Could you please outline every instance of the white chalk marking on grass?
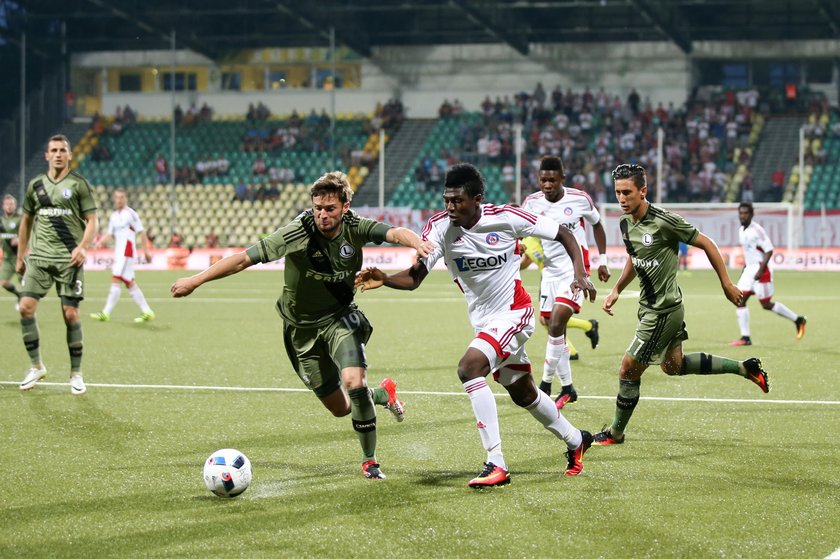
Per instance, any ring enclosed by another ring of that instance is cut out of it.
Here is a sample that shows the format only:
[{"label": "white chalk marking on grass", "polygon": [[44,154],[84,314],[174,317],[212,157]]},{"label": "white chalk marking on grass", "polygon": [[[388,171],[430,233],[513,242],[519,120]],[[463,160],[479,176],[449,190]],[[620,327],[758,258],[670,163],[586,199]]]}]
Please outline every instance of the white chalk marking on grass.
[{"label": "white chalk marking on grass", "polygon": [[837,549],[826,557],[826,559],[840,559],[840,547],[837,548]]},{"label": "white chalk marking on grass", "polygon": [[[97,383],[85,383],[89,387],[136,389],[185,390],[208,391],[274,392],[291,392],[306,393],[311,391],[305,388],[263,387],[212,386],[198,385],[136,384]],[[818,405],[840,405],[840,401],[801,400],[748,399],[726,398],[703,398],[642,396],[641,400],[652,401],[677,402],[727,403]],[[466,392],[430,391],[410,391],[400,390],[402,394],[441,396],[466,396]],[[69,383],[45,382],[38,382],[37,386],[49,386],[66,387]],[[582,399],[591,399],[614,400],[616,396],[578,396]],[[0,385],[19,385],[18,381],[0,381]],[[493,393],[497,397],[507,397],[507,393]]]}]

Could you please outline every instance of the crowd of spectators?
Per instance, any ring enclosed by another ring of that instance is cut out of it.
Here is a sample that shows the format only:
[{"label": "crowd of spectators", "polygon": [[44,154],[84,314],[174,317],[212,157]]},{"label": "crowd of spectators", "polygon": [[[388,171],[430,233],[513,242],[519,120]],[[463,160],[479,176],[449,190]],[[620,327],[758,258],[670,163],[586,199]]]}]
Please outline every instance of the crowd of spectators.
[{"label": "crowd of spectators", "polygon": [[91,157],[93,161],[100,162],[108,162],[113,160],[114,156],[110,143],[103,141],[106,138],[118,138],[123,134],[124,130],[135,123],[137,116],[136,112],[127,105],[125,107],[117,106],[115,110],[115,114],[111,117],[104,117],[96,113],[93,117],[91,123],[91,129],[98,140],[91,150]]},{"label": "crowd of spectators", "polygon": [[[714,96],[693,95],[683,106],[653,104],[634,89],[623,99],[600,88],[596,92],[587,87],[580,91],[555,87],[550,93],[539,83],[533,91],[491,99],[488,95],[480,105],[480,119],[461,119],[457,150],[425,157],[415,170],[415,181],[421,190],[434,183],[435,166],[446,168],[444,162],[455,159],[500,167],[503,181],[509,192],[515,179],[514,127],[521,124],[524,146],[522,177],[526,189],[536,189],[539,161],[543,155],[552,154],[562,157],[567,170],[567,184],[587,191],[598,201],[612,200],[610,172],[620,162],[638,163],[649,169],[649,184],[656,184],[655,168],[658,127],[665,131],[665,199],[672,202],[717,201],[721,199],[728,174],[734,171],[736,148],[745,147],[751,128],[752,114],[758,110],[759,97],[756,91],[726,91]],[[458,118],[453,104],[444,101],[439,112],[442,118]],[[742,149],[739,153],[749,158],[750,150]]]},{"label": "crowd of spectators", "polygon": [[185,112],[179,104],[176,105],[173,114],[176,125],[185,128],[191,127],[201,122],[208,122],[212,120],[213,116],[213,111],[205,101],[199,109],[194,102],[190,106]]}]

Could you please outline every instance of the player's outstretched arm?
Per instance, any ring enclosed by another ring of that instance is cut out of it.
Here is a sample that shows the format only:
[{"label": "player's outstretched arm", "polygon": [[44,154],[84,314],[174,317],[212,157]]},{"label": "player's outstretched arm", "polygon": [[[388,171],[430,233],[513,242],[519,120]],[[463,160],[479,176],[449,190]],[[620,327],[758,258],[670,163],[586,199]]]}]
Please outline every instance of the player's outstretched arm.
[{"label": "player's outstretched arm", "polygon": [[98,239],[95,243],[93,248],[98,249],[110,243],[113,239],[113,235],[107,233]]},{"label": "player's outstretched arm", "polygon": [[413,231],[409,229],[401,227],[392,227],[386,234],[386,241],[393,244],[397,244],[417,250],[419,256],[425,258],[434,250],[435,245],[429,241],[425,241]]},{"label": "player's outstretched arm", "polygon": [[721,283],[721,286],[727,299],[737,306],[742,297],[742,293],[732,282],[728,274],[723,258],[717,245],[713,240],[702,233],[698,233],[696,238],[690,245],[703,249],[706,254]]},{"label": "player's outstretched arm", "polygon": [[594,302],[596,295],[596,290],[586,274],[581,248],[573,234],[567,229],[560,224],[555,240],[562,243],[572,261],[574,266],[575,278],[571,285],[573,291],[584,291],[584,299]]},{"label": "player's outstretched arm", "polygon": [[620,276],[616,283],[603,302],[602,309],[612,317],[614,314],[612,308],[619,298],[620,294],[636,276],[636,272],[629,257]]},{"label": "player's outstretched arm", "polygon": [[29,239],[33,223],[33,216],[30,215],[24,212],[19,226],[18,237],[18,249],[15,267],[16,273],[23,275],[25,271],[25,263],[24,258],[27,252]]},{"label": "player's outstretched arm", "polygon": [[420,285],[428,274],[428,270],[423,262],[417,262],[412,267],[392,275],[388,275],[383,271],[374,267],[367,268],[357,273],[354,284],[356,288],[360,288],[362,292],[373,289],[377,289],[383,285],[394,289],[405,290],[414,290]]},{"label": "player's outstretched arm", "polygon": [[593,233],[600,256],[601,263],[598,268],[598,276],[601,282],[605,282],[609,280],[611,274],[607,265],[606,240],[606,234],[602,223],[600,221],[593,226]]},{"label": "player's outstretched arm", "polygon": [[224,258],[198,274],[193,276],[179,279],[171,286],[171,292],[174,298],[189,296],[193,291],[204,283],[232,275],[242,271],[250,267],[253,263],[247,253],[247,252],[243,251]]}]

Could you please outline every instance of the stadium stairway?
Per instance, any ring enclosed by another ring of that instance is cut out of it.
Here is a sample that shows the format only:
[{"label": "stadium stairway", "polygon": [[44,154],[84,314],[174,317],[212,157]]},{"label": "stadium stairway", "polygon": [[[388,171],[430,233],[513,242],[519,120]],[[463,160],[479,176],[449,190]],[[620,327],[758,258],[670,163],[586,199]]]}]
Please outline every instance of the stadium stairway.
[{"label": "stadium stairway", "polygon": [[[386,204],[402,180],[408,173],[419,152],[437,123],[435,119],[406,119],[386,147],[385,156],[385,168],[386,172],[385,187],[385,200]],[[379,167],[378,162],[356,194],[353,201],[353,206],[378,206]]]},{"label": "stadium stairway", "polygon": [[805,116],[781,116],[767,119],[760,143],[753,158],[751,171],[757,201],[766,200],[770,194],[772,177],[775,170],[779,168],[786,170],[786,181],[792,164],[797,161],[799,150],[799,128],[807,122]]},{"label": "stadium stairway", "polygon": [[[80,123],[67,123],[53,133],[60,134],[64,134],[71,141],[71,146],[75,148],[90,127],[90,123],[84,122]],[[27,162],[24,170],[26,183],[37,175],[46,172],[46,164],[42,150],[37,150],[30,158]],[[5,192],[11,193],[17,197],[19,190],[19,175],[15,174],[13,179],[6,187]]]}]

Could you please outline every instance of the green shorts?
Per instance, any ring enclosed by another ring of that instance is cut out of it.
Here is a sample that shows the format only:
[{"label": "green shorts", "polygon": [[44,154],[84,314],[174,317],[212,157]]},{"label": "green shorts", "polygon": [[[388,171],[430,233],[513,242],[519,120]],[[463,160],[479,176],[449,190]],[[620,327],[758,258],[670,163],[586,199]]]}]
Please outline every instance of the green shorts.
[{"label": "green shorts", "polygon": [[63,306],[78,307],[80,301],[84,299],[84,268],[72,266],[68,263],[58,263],[41,260],[30,259],[27,262],[25,273],[21,285],[21,296],[40,299],[46,295],[55,282],[57,292]]},{"label": "green shorts", "polygon": [[8,281],[17,275],[20,280],[20,275],[16,274],[15,270],[15,261],[4,258],[2,260],[2,264],[0,264],[0,282]]},{"label": "green shorts", "polygon": [[625,352],[635,360],[645,364],[656,364],[661,362],[665,355],[683,342],[688,339],[688,334],[685,328],[684,315],[684,306],[680,305],[668,313],[655,313],[640,307],[638,313],[639,322],[633,340]]},{"label": "green shorts", "polygon": [[320,398],[327,396],[341,387],[341,370],[350,367],[367,367],[364,346],[372,334],[372,327],[362,311],[353,305],[344,314],[325,326],[318,328],[299,328],[284,322],[284,342],[288,357],[303,383]]}]

